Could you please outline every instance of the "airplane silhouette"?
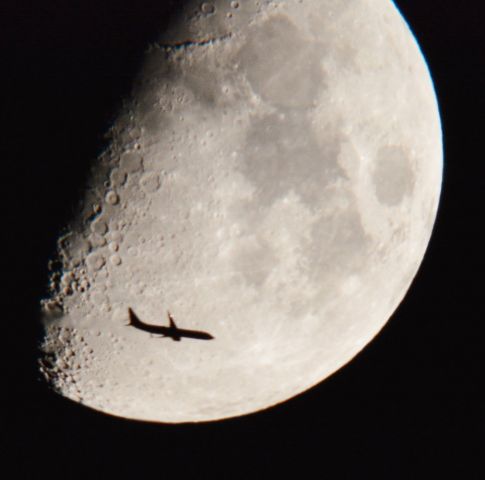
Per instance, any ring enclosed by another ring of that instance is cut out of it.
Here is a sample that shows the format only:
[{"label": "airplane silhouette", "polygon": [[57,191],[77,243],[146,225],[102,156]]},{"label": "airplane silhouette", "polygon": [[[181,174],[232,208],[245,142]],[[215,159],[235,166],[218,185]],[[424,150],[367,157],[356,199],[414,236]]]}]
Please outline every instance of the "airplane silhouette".
[{"label": "airplane silhouette", "polygon": [[215,338],[207,332],[183,329],[179,329],[176,325],[171,314],[167,311],[168,318],[170,323],[170,327],[147,324],[141,321],[136,315],[131,308],[128,308],[129,320],[128,326],[132,326],[143,331],[153,334],[158,334],[162,336],[171,338],[175,341],[180,341],[182,337],[203,340],[210,340]]}]

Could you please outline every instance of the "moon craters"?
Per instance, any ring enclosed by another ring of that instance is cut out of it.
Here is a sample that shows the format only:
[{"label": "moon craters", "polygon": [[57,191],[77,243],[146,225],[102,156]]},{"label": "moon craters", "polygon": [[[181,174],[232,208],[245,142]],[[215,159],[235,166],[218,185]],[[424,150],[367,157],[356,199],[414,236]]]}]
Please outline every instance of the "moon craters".
[{"label": "moon craters", "polygon": [[117,266],[121,265],[122,261],[120,256],[117,254],[115,254],[110,257],[110,261],[112,265]]},{"label": "moon craters", "polygon": [[120,167],[122,171],[127,174],[133,173],[139,171],[142,167],[142,158],[140,154],[136,152],[129,151],[124,153],[121,157],[120,162]]},{"label": "moon craters", "polygon": [[143,190],[147,193],[153,193],[157,191],[160,187],[160,175],[155,172],[148,172],[141,177],[140,181],[140,185]]},{"label": "moon craters", "polygon": [[200,9],[203,14],[208,15],[213,14],[215,11],[215,7],[212,3],[208,2],[203,2],[200,7]]},{"label": "moon craters", "polygon": [[108,231],[108,227],[105,221],[100,217],[98,217],[92,222],[90,227],[92,232],[99,235],[104,235]]},{"label": "moon craters", "polygon": [[[58,258],[50,263],[49,297],[43,300],[45,335],[42,370],[49,383],[63,395],[100,410],[128,418],[168,422],[207,421],[250,413],[283,401],[315,385],[351,359],[383,326],[409,285],[429,238],[438,198],[442,153],[432,83],[409,71],[409,64],[422,65],[420,53],[390,0],[245,0],[191,0],[156,42],[148,47],[144,66],[110,133],[111,143],[96,162],[78,212],[58,241]],[[187,339],[176,343],[127,326],[129,307],[147,324],[166,325],[168,309],[180,328],[203,330],[215,335],[211,343]]]},{"label": "moon craters", "polygon": [[414,173],[410,161],[408,152],[402,147],[394,146],[387,146],[381,148],[378,152],[376,159],[375,168],[373,174],[373,181],[377,199],[383,204],[390,206],[396,206],[401,202],[404,196],[412,193],[414,185]]},{"label": "moon craters", "polygon": [[110,178],[111,184],[115,187],[119,187],[125,184],[127,177],[127,176],[126,172],[125,172],[119,168],[115,168],[111,171]]},{"label": "moon craters", "polygon": [[100,253],[96,252],[91,252],[86,259],[86,263],[89,269],[94,272],[100,270],[105,264],[105,258]]},{"label": "moon craters", "polygon": [[109,191],[108,191],[105,197],[106,202],[111,205],[116,205],[119,201],[119,197],[117,193],[115,191],[111,190]]}]

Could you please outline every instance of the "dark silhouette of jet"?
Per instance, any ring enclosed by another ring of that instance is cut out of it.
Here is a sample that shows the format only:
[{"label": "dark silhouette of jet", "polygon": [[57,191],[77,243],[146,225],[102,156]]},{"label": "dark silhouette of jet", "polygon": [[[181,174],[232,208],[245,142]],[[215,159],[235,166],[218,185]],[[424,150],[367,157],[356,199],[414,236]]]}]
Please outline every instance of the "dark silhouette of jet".
[{"label": "dark silhouette of jet", "polygon": [[172,338],[175,341],[179,341],[183,338],[189,338],[201,340],[210,340],[214,338],[213,336],[206,332],[193,330],[179,329],[176,325],[171,314],[167,311],[170,327],[147,324],[141,321],[136,315],[131,308],[128,308],[129,320],[128,326],[132,326],[140,330],[146,331],[146,332]]}]

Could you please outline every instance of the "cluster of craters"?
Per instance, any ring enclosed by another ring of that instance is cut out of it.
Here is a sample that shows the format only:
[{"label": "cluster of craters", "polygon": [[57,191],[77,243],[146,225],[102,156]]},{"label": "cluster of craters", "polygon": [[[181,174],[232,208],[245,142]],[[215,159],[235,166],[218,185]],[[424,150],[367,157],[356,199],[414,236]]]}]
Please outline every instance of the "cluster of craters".
[{"label": "cluster of craters", "polygon": [[90,365],[94,356],[94,350],[77,330],[63,327],[53,327],[42,345],[44,355],[39,362],[40,370],[43,375],[46,379],[56,390],[68,393],[69,397],[82,400],[82,390],[78,382],[80,378],[81,371]]},{"label": "cluster of craters", "polygon": [[122,338],[112,333],[104,333],[99,330],[83,331],[79,329],[53,325],[49,329],[41,347],[44,353],[39,362],[39,370],[47,381],[55,390],[76,401],[94,403],[101,407],[104,402],[99,398],[98,391],[105,387],[116,388],[116,383],[102,367],[100,361],[106,354],[101,345],[111,344],[110,354],[112,358],[121,355],[124,348]]},{"label": "cluster of craters", "polygon": [[[161,181],[159,172],[145,171],[143,163],[142,148],[138,142],[130,142],[129,134],[133,135],[128,127],[122,146],[113,143],[111,150],[100,156],[93,169],[93,174],[90,183],[93,187],[86,194],[81,203],[82,212],[80,218],[73,223],[58,240],[56,258],[50,261],[48,266],[49,270],[48,296],[41,301],[46,318],[51,319],[67,313],[80,304],[86,303],[98,306],[99,298],[104,297],[105,309],[110,311],[109,298],[103,294],[109,284],[109,277],[112,269],[120,267],[123,262],[123,255],[130,251],[130,245],[123,245],[127,228],[134,219],[129,213],[143,214],[143,208],[132,209],[130,203],[143,200],[145,196],[155,192],[160,188]],[[119,132],[112,132],[120,137]],[[81,295],[81,303],[77,300]]]}]

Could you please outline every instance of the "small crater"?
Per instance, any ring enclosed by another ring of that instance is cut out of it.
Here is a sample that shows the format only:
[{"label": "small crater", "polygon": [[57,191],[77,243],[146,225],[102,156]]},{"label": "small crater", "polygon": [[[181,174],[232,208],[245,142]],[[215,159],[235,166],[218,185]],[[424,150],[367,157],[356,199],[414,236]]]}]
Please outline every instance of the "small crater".
[{"label": "small crater", "polygon": [[120,166],[123,171],[129,174],[134,173],[138,171],[142,168],[142,158],[140,154],[136,152],[125,152],[121,157],[120,162]]},{"label": "small crater", "polygon": [[119,197],[115,191],[111,190],[109,191],[108,191],[105,197],[106,202],[111,205],[115,205],[118,204],[119,200]]},{"label": "small crater", "polygon": [[110,257],[110,261],[112,265],[119,266],[122,262],[121,257],[118,255],[113,255]]},{"label": "small crater", "polygon": [[93,233],[89,236],[89,240],[92,246],[95,247],[99,247],[103,246],[107,243],[105,237],[97,233]]},{"label": "small crater", "polygon": [[140,180],[140,185],[143,190],[147,193],[153,193],[157,191],[160,187],[160,178],[159,173],[151,172],[144,175]]},{"label": "small crater", "polygon": [[214,13],[215,11],[215,6],[211,3],[207,2],[203,2],[200,7],[201,12],[205,15],[209,15]]},{"label": "small crater", "polygon": [[72,291],[71,287],[65,287],[63,290],[63,294],[67,296],[71,295],[73,293],[73,289]]},{"label": "small crater", "polygon": [[123,237],[121,232],[116,230],[114,231],[111,230],[108,234],[107,237],[110,242],[114,242],[119,243],[121,242]]},{"label": "small crater", "polygon": [[110,176],[111,184],[111,185],[115,187],[119,187],[123,185],[126,181],[127,177],[126,173],[118,168],[114,168],[111,172]]},{"label": "small crater", "polygon": [[97,271],[101,269],[105,264],[105,260],[103,256],[101,254],[97,253],[91,253],[86,259],[86,263],[89,269],[93,271]]},{"label": "small crater", "polygon": [[108,230],[108,227],[106,223],[103,219],[99,218],[98,218],[92,222],[90,228],[92,232],[100,235],[104,235]]},{"label": "small crater", "polygon": [[140,128],[138,127],[132,127],[129,132],[130,137],[135,140],[136,140],[140,138],[142,133]]}]

